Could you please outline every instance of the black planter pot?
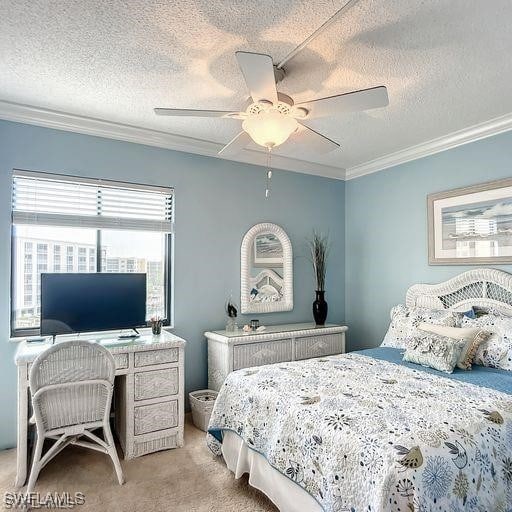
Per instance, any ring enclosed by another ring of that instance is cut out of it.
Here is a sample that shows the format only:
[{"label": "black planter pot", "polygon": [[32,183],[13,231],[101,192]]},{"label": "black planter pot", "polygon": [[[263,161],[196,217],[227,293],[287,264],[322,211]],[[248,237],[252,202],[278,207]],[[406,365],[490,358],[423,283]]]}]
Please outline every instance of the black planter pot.
[{"label": "black planter pot", "polygon": [[326,291],[316,291],[316,299],[313,303],[313,314],[315,321],[316,325],[320,326],[324,325],[327,317],[328,311],[328,305],[324,297]]}]

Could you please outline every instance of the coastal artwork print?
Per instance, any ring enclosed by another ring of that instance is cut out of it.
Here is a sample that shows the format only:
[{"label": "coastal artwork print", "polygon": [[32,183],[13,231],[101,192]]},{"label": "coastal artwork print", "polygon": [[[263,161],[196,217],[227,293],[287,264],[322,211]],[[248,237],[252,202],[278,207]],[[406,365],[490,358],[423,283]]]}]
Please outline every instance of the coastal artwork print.
[{"label": "coastal artwork print", "polygon": [[283,247],[278,237],[272,233],[264,233],[255,237],[254,244],[254,264],[257,266],[266,265],[279,266],[283,264]]},{"label": "coastal artwork print", "polygon": [[428,199],[429,219],[429,264],[494,264],[512,262],[512,180],[508,179],[476,186],[430,195]]}]

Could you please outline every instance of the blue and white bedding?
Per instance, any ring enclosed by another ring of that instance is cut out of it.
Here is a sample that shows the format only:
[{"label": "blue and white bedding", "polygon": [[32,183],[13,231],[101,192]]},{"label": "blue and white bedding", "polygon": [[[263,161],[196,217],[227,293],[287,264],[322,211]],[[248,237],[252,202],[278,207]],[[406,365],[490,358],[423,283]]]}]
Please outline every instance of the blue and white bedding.
[{"label": "blue and white bedding", "polygon": [[219,455],[223,431],[229,430],[238,434],[246,444],[264,456],[272,466],[313,496],[325,511],[417,511],[421,512],[448,511],[512,511],[512,372],[481,367],[468,372],[456,371],[451,376],[401,361],[401,349],[381,348],[319,359],[285,363],[236,371],[229,375],[219,394],[209,426],[208,445]]}]

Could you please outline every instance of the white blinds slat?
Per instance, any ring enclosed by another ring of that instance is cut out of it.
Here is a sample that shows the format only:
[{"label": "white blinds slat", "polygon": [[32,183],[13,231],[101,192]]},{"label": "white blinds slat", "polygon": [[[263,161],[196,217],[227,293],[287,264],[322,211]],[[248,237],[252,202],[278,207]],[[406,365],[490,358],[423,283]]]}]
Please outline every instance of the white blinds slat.
[{"label": "white blinds slat", "polygon": [[97,180],[65,177],[62,181],[55,175],[25,171],[15,171],[13,178],[13,192],[12,196],[13,222],[20,224],[39,224],[43,225],[84,227],[100,229],[123,229],[173,232],[173,189],[169,188],[142,186],[108,182]]},{"label": "white blinds slat", "polygon": [[164,232],[168,233],[173,232],[173,223],[169,221],[162,221],[147,219],[113,218],[100,216],[96,217],[71,215],[73,216],[67,216],[48,213],[40,214],[36,214],[29,212],[13,212],[13,222],[16,224],[34,224],[48,226],[54,226],[101,229],[129,230],[152,231]]}]

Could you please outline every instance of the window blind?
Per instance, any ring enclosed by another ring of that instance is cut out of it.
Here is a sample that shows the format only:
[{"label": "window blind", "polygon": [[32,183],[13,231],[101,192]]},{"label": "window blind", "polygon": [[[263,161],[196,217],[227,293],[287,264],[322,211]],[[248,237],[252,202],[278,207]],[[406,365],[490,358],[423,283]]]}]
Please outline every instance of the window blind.
[{"label": "window blind", "polygon": [[12,214],[13,224],[32,224],[103,229],[122,229],[167,232],[173,232],[173,208],[174,190],[170,188],[123,183],[105,180],[63,176],[39,172],[15,170],[13,174],[12,201]]}]

